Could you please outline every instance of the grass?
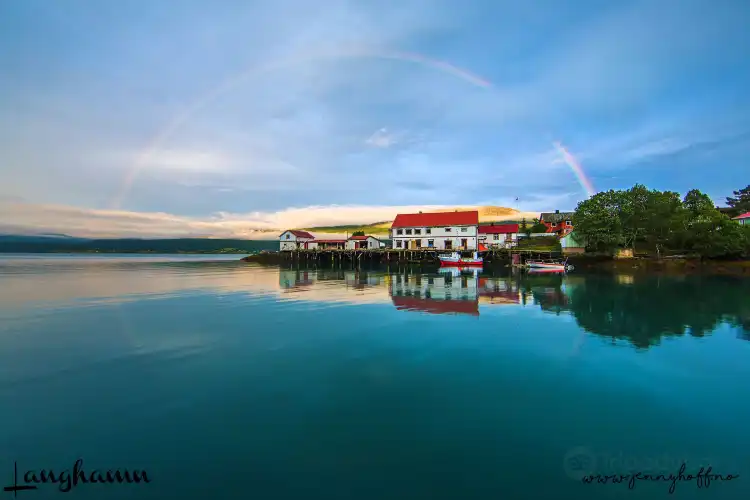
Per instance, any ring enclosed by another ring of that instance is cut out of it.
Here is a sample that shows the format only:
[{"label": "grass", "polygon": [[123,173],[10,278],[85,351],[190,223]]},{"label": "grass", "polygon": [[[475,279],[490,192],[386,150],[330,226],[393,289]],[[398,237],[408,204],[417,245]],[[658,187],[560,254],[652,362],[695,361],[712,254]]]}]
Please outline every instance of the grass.
[{"label": "grass", "polygon": [[351,225],[325,226],[304,228],[301,230],[320,233],[337,233],[363,231],[365,234],[378,235],[388,234],[392,221],[383,221],[371,224],[363,225]]}]

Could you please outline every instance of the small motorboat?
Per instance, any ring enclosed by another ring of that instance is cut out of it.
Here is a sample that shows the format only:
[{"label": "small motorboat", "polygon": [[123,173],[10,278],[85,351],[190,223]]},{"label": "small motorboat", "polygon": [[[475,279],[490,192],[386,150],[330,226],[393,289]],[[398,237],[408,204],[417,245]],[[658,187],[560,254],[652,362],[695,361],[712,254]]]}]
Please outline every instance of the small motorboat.
[{"label": "small motorboat", "polygon": [[450,254],[444,255],[440,255],[439,258],[442,266],[447,267],[483,267],[483,258],[479,256],[477,252],[474,252],[472,257],[468,258],[462,257],[459,252],[453,252]]},{"label": "small motorboat", "polygon": [[562,272],[571,271],[574,269],[572,265],[567,265],[567,259],[564,261],[549,259],[551,260],[530,260],[526,261],[526,267],[528,267],[530,271],[539,272]]}]

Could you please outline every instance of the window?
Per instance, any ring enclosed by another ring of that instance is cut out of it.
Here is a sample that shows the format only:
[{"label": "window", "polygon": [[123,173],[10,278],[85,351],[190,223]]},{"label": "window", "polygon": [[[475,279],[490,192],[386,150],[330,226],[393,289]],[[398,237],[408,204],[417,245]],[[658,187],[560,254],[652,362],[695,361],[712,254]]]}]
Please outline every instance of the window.
[{"label": "window", "polygon": [[446,231],[444,232],[451,232],[452,228],[448,227],[447,226],[444,230]]},{"label": "window", "polygon": [[427,246],[431,248],[434,247],[434,239],[429,239],[427,240],[428,244]]},{"label": "window", "polygon": [[407,235],[411,235],[412,233],[412,229],[406,229],[405,234]]},{"label": "window", "polygon": [[414,229],[414,234],[416,235],[420,235],[421,233],[421,229]]},{"label": "window", "polygon": [[286,237],[287,240],[291,239],[290,238],[290,234],[287,234]]},{"label": "window", "polygon": [[461,232],[467,232],[467,228],[466,227],[462,227],[461,230]]},{"label": "window", "polygon": [[425,234],[430,235],[431,233],[431,228],[426,228],[425,230]]},{"label": "window", "polygon": [[552,223],[551,226],[552,227],[554,228],[557,227],[557,223]]},{"label": "window", "polygon": [[400,241],[396,241],[396,246],[397,248],[401,248],[402,246],[402,242],[399,240]]},{"label": "window", "polygon": [[567,226],[571,226],[572,225],[572,221],[570,220],[566,220],[565,223]]},{"label": "window", "polygon": [[493,239],[495,240],[499,240],[499,234],[493,234]]},{"label": "window", "polygon": [[415,239],[416,248],[421,248],[421,239],[417,239],[416,241]]},{"label": "window", "polygon": [[401,235],[403,234],[403,230],[401,229],[397,229],[397,230],[396,234]]}]

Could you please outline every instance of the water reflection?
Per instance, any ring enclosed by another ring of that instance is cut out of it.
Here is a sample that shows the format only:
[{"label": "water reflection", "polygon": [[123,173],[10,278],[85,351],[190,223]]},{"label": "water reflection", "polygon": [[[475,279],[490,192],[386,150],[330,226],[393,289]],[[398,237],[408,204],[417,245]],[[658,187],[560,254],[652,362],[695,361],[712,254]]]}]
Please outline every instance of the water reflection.
[{"label": "water reflection", "polygon": [[721,277],[667,277],[611,275],[509,274],[495,274],[477,270],[446,269],[434,274],[414,273],[386,273],[375,271],[309,270],[282,270],[282,289],[294,290],[315,285],[323,280],[338,280],[351,289],[386,288],[391,302],[399,310],[438,314],[459,314],[479,316],[483,307],[494,305],[512,305],[535,308],[547,313],[572,315],[581,328],[590,333],[614,340],[624,340],[641,349],[658,344],[663,337],[688,335],[699,337],[709,334],[725,323],[737,329],[739,338],[750,341],[750,280]]}]

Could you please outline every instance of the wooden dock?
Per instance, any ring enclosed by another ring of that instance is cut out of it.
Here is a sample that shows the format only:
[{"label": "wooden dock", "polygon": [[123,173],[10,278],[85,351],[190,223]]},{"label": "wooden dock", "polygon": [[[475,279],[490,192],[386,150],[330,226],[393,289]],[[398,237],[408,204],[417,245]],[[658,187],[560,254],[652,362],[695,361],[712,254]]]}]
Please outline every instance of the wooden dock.
[{"label": "wooden dock", "polygon": [[[439,255],[454,251],[470,257],[474,250],[445,250],[427,249],[405,250],[387,248],[385,249],[339,249],[287,250],[249,256],[241,259],[250,262],[260,262],[286,264],[292,263],[357,268],[364,264],[369,265],[383,265],[390,266],[415,265],[431,267],[440,265]],[[491,249],[479,253],[487,265],[523,265],[527,259],[552,259],[560,256],[562,252],[508,249]]]}]

